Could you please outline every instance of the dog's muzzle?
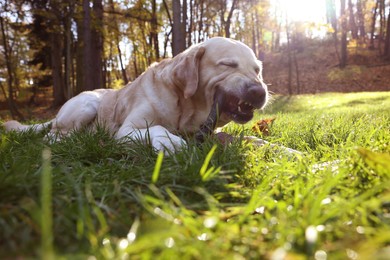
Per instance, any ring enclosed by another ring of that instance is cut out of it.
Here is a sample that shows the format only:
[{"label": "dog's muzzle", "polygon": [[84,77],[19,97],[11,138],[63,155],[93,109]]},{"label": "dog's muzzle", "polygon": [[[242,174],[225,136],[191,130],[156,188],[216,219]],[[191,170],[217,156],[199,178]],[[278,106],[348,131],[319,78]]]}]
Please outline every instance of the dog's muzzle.
[{"label": "dog's muzzle", "polygon": [[254,110],[263,108],[267,102],[268,94],[266,85],[257,81],[256,83],[249,83],[242,86],[234,89],[234,91],[226,91],[221,88],[216,92],[215,102],[217,103],[219,115],[226,115],[229,119],[241,124],[245,123],[252,119],[253,117]]},{"label": "dog's muzzle", "polygon": [[240,99],[241,103],[244,102],[248,104],[254,108],[255,109],[260,109],[264,107],[267,101],[267,88],[265,84],[259,83],[254,83],[256,84],[251,84],[247,85],[243,91],[243,96],[241,100]]},{"label": "dog's muzzle", "polygon": [[195,135],[197,141],[203,142],[205,136],[211,134],[217,125],[221,126],[231,121],[234,121],[242,124],[247,122],[252,119],[254,110],[263,108],[266,105],[268,97],[267,86],[263,83],[252,83],[231,92],[226,91],[221,88],[218,88],[214,98],[214,103],[206,122],[201,126],[199,131]]}]

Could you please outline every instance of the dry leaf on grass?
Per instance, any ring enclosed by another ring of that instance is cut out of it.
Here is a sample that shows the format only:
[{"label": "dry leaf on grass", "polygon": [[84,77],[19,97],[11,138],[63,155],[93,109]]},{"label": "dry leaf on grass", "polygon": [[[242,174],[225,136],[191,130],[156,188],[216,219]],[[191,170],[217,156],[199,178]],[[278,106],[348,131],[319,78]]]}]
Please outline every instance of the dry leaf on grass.
[{"label": "dry leaf on grass", "polygon": [[269,131],[270,127],[271,126],[273,122],[276,118],[266,118],[268,119],[263,119],[256,122],[252,127],[252,131],[256,132],[259,135],[263,136],[267,136],[269,135]]}]

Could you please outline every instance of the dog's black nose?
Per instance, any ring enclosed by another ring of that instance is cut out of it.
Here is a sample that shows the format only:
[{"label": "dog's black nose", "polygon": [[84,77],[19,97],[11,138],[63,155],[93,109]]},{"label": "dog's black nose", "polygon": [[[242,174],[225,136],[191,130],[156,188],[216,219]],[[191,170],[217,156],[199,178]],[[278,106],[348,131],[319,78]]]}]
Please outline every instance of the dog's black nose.
[{"label": "dog's black nose", "polygon": [[267,93],[266,84],[264,87],[264,85],[260,83],[255,83],[257,84],[251,84],[247,86],[245,96],[245,100],[249,102],[250,104],[256,108],[262,108],[265,104],[267,100]]}]

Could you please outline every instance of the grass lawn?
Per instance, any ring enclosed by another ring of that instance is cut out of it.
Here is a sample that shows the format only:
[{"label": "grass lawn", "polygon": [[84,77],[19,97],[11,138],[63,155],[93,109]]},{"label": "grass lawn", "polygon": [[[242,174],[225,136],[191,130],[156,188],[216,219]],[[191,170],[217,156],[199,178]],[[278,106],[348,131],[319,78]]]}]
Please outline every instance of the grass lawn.
[{"label": "grass lawn", "polygon": [[19,134],[1,132],[0,147],[0,258],[11,258],[122,259],[317,259],[390,259],[390,92],[375,93],[327,94],[276,97],[264,112],[259,112],[254,121],[243,126],[230,124],[223,131],[239,136],[256,134],[251,129],[256,119],[276,118],[264,140],[301,151],[302,155],[291,155],[279,147],[257,147],[238,140],[227,146],[218,143],[210,137],[200,146],[191,141],[187,149],[169,157],[158,156],[153,150],[138,143],[118,143],[102,130],[95,133],[81,132],[64,139],[59,143],[49,144],[43,140],[43,135],[30,132]]}]

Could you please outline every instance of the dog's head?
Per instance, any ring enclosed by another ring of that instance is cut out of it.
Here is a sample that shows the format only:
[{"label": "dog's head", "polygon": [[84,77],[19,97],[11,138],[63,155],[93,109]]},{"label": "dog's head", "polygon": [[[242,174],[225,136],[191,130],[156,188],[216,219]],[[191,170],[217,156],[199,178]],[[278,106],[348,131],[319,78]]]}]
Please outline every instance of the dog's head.
[{"label": "dog's head", "polygon": [[252,50],[247,46],[241,42],[230,39],[220,37],[216,37],[194,46],[185,51],[174,58],[174,65],[172,77],[176,86],[180,86],[186,99],[188,98],[205,99],[207,105],[211,107],[213,103],[217,111],[218,125],[223,125],[231,121],[239,123],[245,123],[252,119],[254,110],[263,108],[267,102],[268,96],[267,87],[264,83],[261,75],[262,71],[262,63],[256,57]]},{"label": "dog's head", "polygon": [[267,102],[268,96],[267,87],[264,83],[262,77],[262,63],[258,60],[253,52],[249,47],[242,43],[234,40],[216,37],[207,41],[202,45],[206,50],[201,60],[200,67],[200,85],[204,85],[208,89],[212,89],[214,101],[217,111],[219,119],[218,125],[222,125],[232,121],[239,123],[245,123],[252,119],[254,110],[263,108]]}]

